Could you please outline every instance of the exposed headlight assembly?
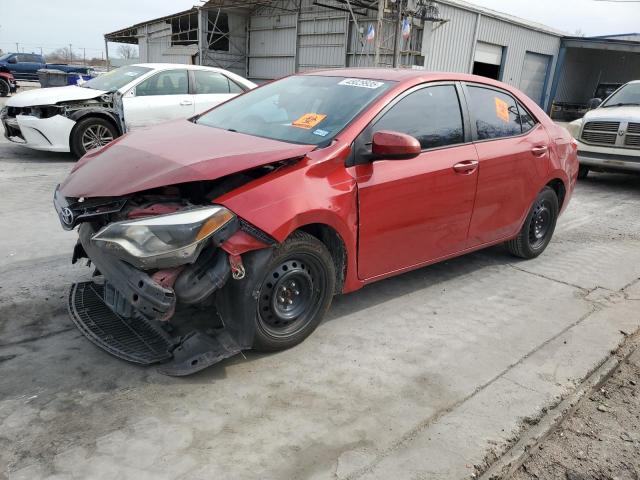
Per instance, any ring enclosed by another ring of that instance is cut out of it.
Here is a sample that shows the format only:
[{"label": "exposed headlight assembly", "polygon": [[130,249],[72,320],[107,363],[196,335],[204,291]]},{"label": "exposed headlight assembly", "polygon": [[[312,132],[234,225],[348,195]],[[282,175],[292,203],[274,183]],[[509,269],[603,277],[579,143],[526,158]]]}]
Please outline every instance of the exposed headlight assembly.
[{"label": "exposed headlight assembly", "polygon": [[140,269],[167,268],[194,262],[210,237],[224,238],[233,233],[232,225],[237,224],[235,215],[223,206],[212,206],[136,220],[115,222],[105,227],[93,236],[91,241],[97,246]]}]

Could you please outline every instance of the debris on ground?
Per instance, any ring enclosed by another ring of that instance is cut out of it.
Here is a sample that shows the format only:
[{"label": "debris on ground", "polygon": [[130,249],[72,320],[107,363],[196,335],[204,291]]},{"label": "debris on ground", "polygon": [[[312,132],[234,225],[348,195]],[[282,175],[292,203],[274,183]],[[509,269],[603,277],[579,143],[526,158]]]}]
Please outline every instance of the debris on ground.
[{"label": "debris on ground", "polygon": [[637,384],[640,380],[640,348],[638,350],[619,366],[603,387],[584,400],[570,417],[565,420],[561,426],[539,445],[514,476],[514,480],[555,480],[559,479],[574,480],[640,480],[640,388]]}]

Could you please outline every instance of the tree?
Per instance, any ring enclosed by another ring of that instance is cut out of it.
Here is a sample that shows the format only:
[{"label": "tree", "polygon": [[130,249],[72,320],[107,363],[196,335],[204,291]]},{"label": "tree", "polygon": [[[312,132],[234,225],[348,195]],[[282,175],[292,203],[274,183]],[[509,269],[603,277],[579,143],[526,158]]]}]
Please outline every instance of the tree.
[{"label": "tree", "polygon": [[49,54],[47,54],[47,60],[50,62],[68,62],[72,61],[72,59],[76,58],[81,58],[81,55],[79,56],[73,52],[69,47],[62,47],[53,51]]},{"label": "tree", "polygon": [[137,47],[129,44],[120,44],[117,49],[117,53],[119,57],[125,59],[129,59],[137,57]]}]

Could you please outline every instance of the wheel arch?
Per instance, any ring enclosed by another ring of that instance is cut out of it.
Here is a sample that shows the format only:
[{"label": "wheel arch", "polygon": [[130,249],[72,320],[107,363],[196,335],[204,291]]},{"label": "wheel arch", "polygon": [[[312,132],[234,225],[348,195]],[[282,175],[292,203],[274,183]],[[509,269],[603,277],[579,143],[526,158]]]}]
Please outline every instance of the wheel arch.
[{"label": "wheel arch", "polygon": [[294,231],[302,231],[313,236],[322,242],[330,253],[334,263],[336,274],[335,295],[343,292],[346,277],[348,262],[348,252],[344,241],[340,234],[332,226],[322,223],[311,223],[300,226]]},{"label": "wheel arch", "polygon": [[549,181],[545,186],[553,189],[558,199],[558,203],[559,211],[563,211],[562,210],[564,206],[567,193],[566,185],[563,180],[559,178],[556,178]]}]

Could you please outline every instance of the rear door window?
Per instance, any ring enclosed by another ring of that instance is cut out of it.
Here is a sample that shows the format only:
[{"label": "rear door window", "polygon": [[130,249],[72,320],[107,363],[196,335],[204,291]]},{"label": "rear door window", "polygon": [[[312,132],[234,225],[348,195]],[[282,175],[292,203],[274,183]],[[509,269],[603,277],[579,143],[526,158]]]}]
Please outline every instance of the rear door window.
[{"label": "rear door window", "polygon": [[188,94],[188,75],[187,70],[179,69],[181,70],[170,70],[161,72],[141,82],[136,88],[136,96],[169,95],[184,95]]},{"label": "rear door window", "polygon": [[389,130],[407,134],[418,139],[423,149],[428,149],[463,143],[464,139],[463,121],[458,96],[454,85],[439,85],[423,88],[411,93],[400,100],[377,121],[371,130],[370,135],[381,130]]},{"label": "rear door window", "polygon": [[229,79],[221,73],[202,70],[194,70],[195,84],[195,94],[227,94],[231,93]]},{"label": "rear door window", "polygon": [[474,86],[468,85],[469,101],[472,117],[475,122],[478,140],[488,140],[520,135],[524,131],[520,124],[521,120],[519,111],[515,101],[511,96],[493,89]]}]

